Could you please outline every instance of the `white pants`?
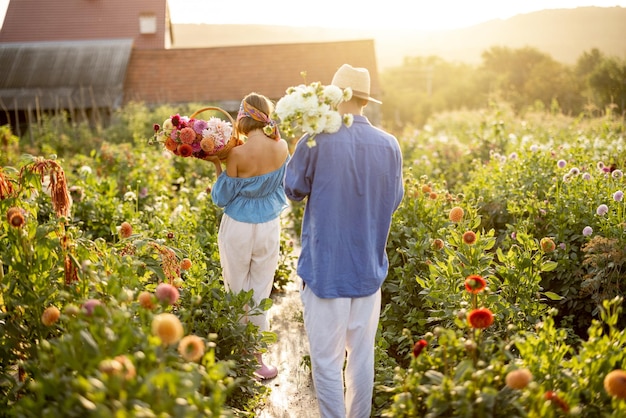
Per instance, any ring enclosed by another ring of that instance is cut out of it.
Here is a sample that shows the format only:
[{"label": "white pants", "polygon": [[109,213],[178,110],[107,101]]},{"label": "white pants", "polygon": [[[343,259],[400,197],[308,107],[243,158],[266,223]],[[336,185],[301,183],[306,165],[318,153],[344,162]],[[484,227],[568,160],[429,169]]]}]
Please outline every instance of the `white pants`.
[{"label": "white pants", "polygon": [[[369,418],[371,413],[374,378],[374,347],[380,312],[381,294],[380,288],[374,295],[360,298],[344,298],[324,299],[318,297],[307,286],[300,292],[304,310],[304,321],[309,341],[313,377],[321,418]],[[345,375],[345,398],[344,395],[344,373]]]},{"label": "white pants", "polygon": [[[243,291],[253,290],[253,299],[256,305],[262,300],[270,296],[278,263],[280,239],[280,217],[265,223],[255,224],[239,222],[224,214],[221,221],[218,233],[218,244],[221,267],[226,289],[236,293]],[[267,310],[259,315],[250,315],[249,320],[259,327],[259,331],[269,331],[269,324]]]}]

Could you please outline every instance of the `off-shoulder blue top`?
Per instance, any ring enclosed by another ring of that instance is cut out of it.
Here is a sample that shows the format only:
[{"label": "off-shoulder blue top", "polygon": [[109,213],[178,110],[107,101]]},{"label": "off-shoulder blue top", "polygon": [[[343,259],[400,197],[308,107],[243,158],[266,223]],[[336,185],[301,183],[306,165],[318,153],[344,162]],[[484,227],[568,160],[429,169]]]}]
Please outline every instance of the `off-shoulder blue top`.
[{"label": "off-shoulder blue top", "polygon": [[289,156],[280,168],[272,172],[257,176],[247,178],[229,177],[225,170],[220,174],[211,191],[211,196],[214,203],[220,207],[224,208],[224,213],[239,222],[252,223],[263,223],[275,219],[287,206],[287,201],[284,189],[284,179],[286,166],[291,156]]}]

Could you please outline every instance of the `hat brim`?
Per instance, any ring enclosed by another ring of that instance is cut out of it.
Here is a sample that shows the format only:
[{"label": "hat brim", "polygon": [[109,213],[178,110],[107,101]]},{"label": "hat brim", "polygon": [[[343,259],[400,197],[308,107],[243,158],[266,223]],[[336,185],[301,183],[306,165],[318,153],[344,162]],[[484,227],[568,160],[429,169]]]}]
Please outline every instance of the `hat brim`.
[{"label": "hat brim", "polygon": [[382,104],[382,102],[381,101],[371,97],[368,95],[361,93],[357,93],[353,92],[353,96],[356,97],[370,101],[378,104]]}]

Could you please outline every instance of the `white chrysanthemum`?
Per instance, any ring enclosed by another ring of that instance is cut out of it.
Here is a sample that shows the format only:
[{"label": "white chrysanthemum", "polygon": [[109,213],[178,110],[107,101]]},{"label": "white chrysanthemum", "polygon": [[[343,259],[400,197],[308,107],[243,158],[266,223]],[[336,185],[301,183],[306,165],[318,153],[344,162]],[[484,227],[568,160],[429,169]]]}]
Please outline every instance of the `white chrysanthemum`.
[{"label": "white chrysanthemum", "polygon": [[347,127],[351,127],[351,126],[353,123],[354,119],[354,115],[352,114],[344,114],[343,117],[343,122]]},{"label": "white chrysanthemum", "polygon": [[318,114],[310,115],[307,114],[302,116],[302,130],[310,135],[314,135],[319,133],[323,131],[325,125],[325,121],[322,117],[321,119]]},{"label": "white chrysanthemum", "polygon": [[343,93],[342,89],[336,86],[333,85],[329,85],[324,87],[323,92],[324,97],[331,103],[334,104],[338,104],[339,102],[343,100]]},{"label": "white chrysanthemum", "polygon": [[326,114],[326,120],[325,122],[326,132],[331,133],[337,132],[341,128],[342,122],[342,116],[338,112],[334,111]]}]

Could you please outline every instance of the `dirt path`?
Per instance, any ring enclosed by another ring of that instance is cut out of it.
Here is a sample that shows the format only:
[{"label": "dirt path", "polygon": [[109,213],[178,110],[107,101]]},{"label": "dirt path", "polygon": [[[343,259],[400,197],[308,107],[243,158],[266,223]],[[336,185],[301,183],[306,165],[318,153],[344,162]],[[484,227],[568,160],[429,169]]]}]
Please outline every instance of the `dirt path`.
[{"label": "dirt path", "polygon": [[266,357],[269,363],[275,365],[278,369],[279,373],[277,377],[264,383],[271,389],[266,404],[257,414],[257,418],[319,418],[318,408],[314,391],[310,368],[302,363],[304,356],[308,356],[308,342],[302,317],[302,306],[298,289],[298,278],[287,285],[284,293],[271,296],[274,303],[269,312],[270,318],[271,330],[277,334],[277,342],[269,347]]}]

